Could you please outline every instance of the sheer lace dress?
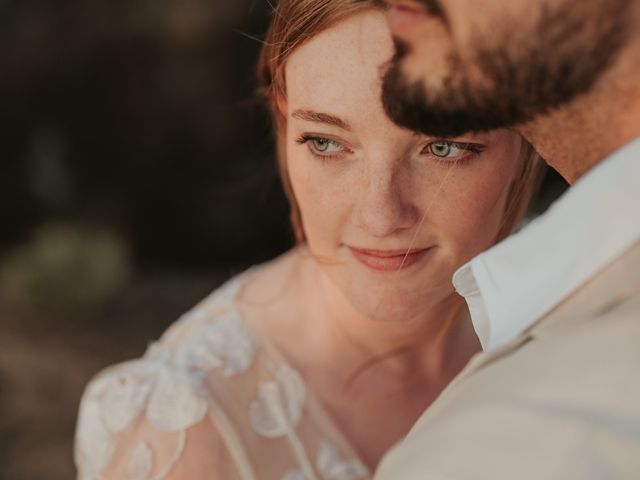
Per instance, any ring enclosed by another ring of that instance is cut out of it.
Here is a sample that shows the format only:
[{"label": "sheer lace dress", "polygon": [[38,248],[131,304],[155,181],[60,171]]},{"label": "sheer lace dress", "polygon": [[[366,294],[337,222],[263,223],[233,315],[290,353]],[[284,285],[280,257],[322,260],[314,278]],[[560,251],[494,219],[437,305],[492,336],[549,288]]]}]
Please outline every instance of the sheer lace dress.
[{"label": "sheer lace dress", "polygon": [[277,351],[245,322],[235,301],[247,273],[229,281],[174,324],[159,341],[151,345],[143,357],[108,368],[96,376],[87,387],[81,401],[75,443],[75,460],[80,480],[110,479],[125,480],[198,479],[346,480],[369,479],[369,473],[345,438],[307,388],[299,373],[288,365]]}]

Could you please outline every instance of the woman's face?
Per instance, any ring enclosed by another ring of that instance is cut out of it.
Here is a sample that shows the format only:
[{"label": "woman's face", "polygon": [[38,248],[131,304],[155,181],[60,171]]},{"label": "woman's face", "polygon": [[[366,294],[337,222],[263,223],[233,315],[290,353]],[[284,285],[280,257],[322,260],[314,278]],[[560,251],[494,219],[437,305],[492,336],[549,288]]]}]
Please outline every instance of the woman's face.
[{"label": "woman's face", "polygon": [[304,231],[312,254],[320,258],[319,264],[339,290],[358,311],[372,318],[398,320],[414,318],[449,298],[453,292],[451,278],[456,269],[494,243],[502,219],[508,190],[517,169],[521,139],[509,131],[474,134],[446,140],[422,136],[395,126],[385,115],[380,99],[383,68],[394,52],[385,16],[375,10],[355,16],[315,36],[292,54],[286,65],[287,100],[283,106],[287,114],[286,151],[290,180],[301,212]]}]

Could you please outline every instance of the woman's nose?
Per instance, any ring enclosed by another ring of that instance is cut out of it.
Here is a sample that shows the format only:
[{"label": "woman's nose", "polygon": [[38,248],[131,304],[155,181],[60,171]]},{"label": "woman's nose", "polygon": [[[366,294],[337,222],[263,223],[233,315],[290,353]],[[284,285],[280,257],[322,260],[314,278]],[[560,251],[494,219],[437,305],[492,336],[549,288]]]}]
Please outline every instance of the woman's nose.
[{"label": "woman's nose", "polygon": [[363,229],[369,234],[376,237],[386,237],[410,229],[416,225],[419,220],[419,211],[415,204],[411,201],[409,185],[409,174],[396,171],[383,171],[379,170],[370,172],[363,180],[365,187],[357,204],[357,220],[359,227]]}]

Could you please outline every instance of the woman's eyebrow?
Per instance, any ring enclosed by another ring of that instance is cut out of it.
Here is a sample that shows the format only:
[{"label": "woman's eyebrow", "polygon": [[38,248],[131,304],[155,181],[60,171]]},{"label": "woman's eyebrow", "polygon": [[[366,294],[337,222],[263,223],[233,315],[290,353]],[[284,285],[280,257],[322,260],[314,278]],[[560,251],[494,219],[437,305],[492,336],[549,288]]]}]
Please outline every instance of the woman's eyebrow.
[{"label": "woman's eyebrow", "polygon": [[312,122],[328,124],[348,131],[352,131],[352,128],[348,122],[338,117],[329,114],[307,110],[299,110],[292,112],[292,117]]}]

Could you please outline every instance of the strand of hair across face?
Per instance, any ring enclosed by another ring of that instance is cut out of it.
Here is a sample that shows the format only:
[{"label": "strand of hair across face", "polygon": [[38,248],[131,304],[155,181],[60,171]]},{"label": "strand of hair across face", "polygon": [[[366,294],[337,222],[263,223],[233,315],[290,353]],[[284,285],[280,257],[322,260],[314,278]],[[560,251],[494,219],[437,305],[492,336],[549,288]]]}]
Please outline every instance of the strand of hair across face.
[{"label": "strand of hair across face", "polygon": [[434,194],[430,202],[424,212],[415,230],[414,234],[407,250],[402,260],[401,264],[397,269],[396,273],[400,271],[403,267],[405,262],[416,243],[417,237],[428,214],[442,191],[447,180],[452,170],[455,168],[456,164],[452,163],[448,169],[441,182],[438,188]]},{"label": "strand of hair across face", "polygon": [[[374,356],[355,369],[349,376],[346,382],[347,388],[351,388],[359,376],[365,371],[377,364],[387,359],[411,350],[415,347],[415,344],[403,344],[387,352]],[[416,241],[417,237],[426,218],[431,209],[440,195],[452,171],[456,167],[456,163],[452,163],[447,170],[441,181],[430,202],[426,208],[417,226],[410,244],[401,264],[396,273],[400,271]],[[436,334],[436,344],[439,344],[455,322],[459,315],[462,304],[459,304],[451,313]]]}]

